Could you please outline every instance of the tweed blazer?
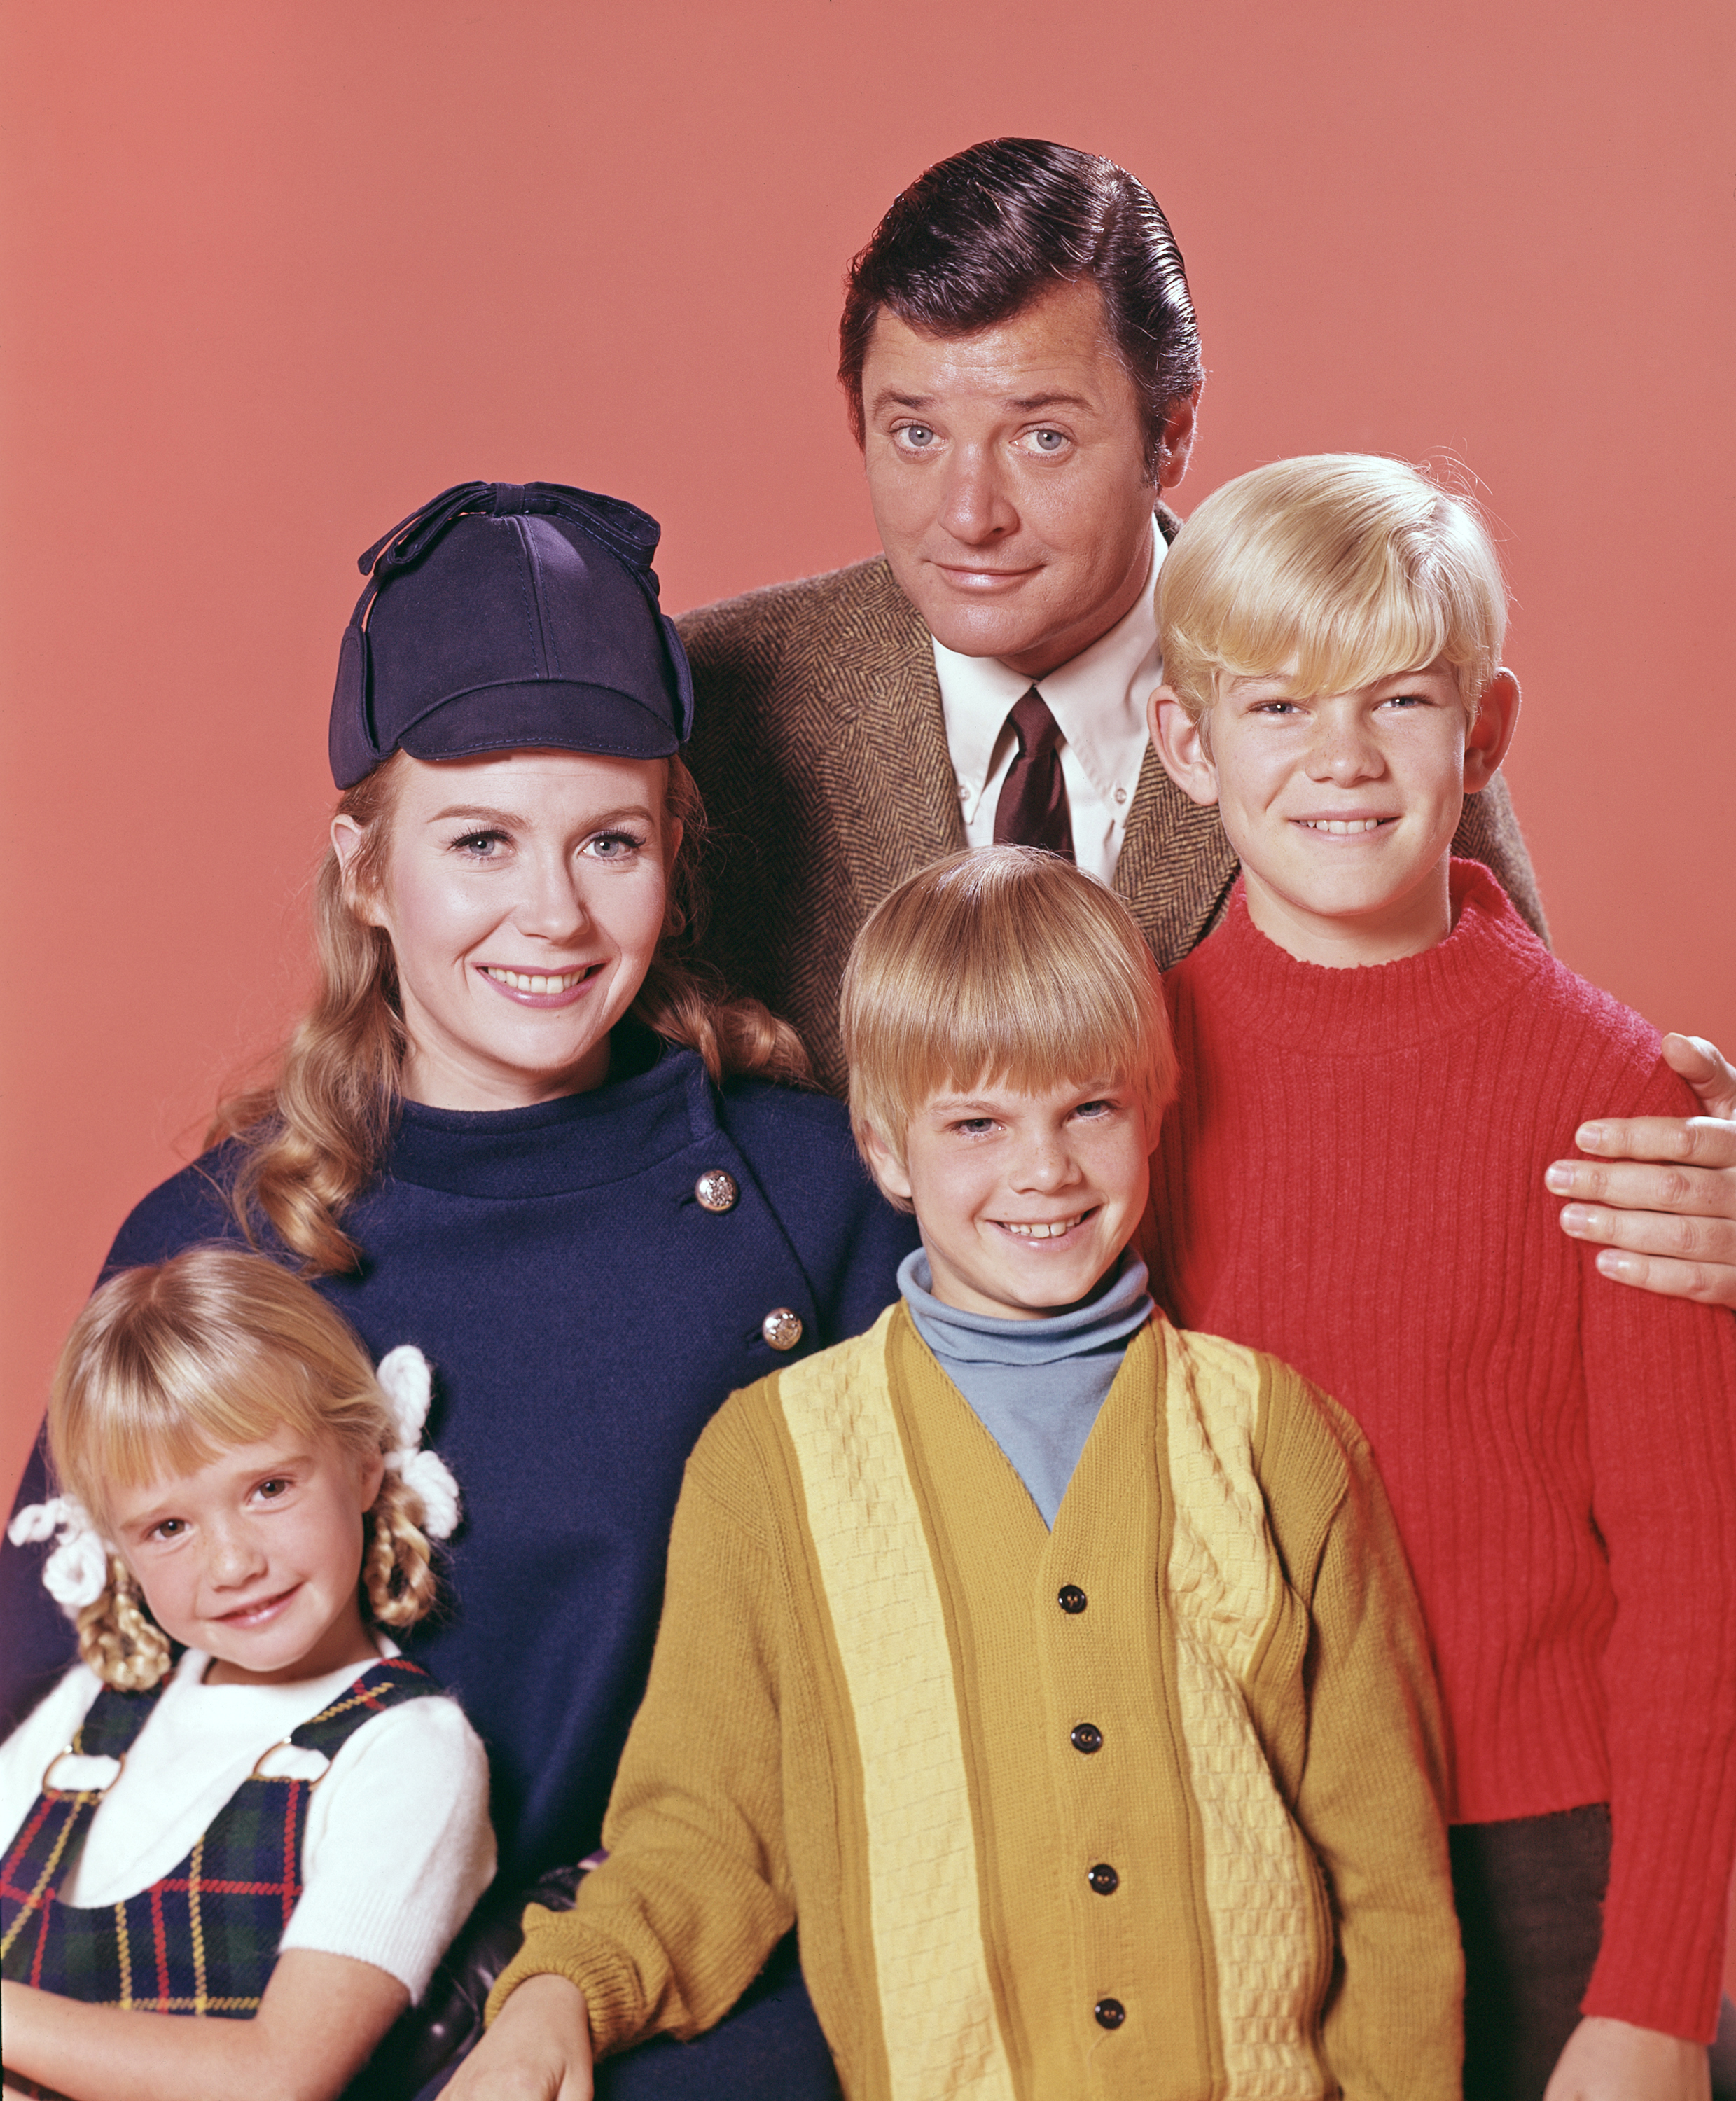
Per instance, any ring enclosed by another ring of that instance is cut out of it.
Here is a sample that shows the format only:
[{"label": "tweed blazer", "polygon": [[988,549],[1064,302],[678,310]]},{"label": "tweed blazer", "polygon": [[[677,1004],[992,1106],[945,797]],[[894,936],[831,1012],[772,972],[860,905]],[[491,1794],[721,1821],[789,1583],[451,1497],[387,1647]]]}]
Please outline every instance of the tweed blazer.
[{"label": "tweed blazer", "polygon": [[[854,936],[877,903],[909,875],[966,845],[930,635],[882,555],[827,574],[762,589],[684,614],[677,623],[692,663],[696,726],[687,756],[705,800],[709,824],[706,884],[711,903],[696,945],[737,991],[754,994],[797,1028],[825,1086],[841,1094],[847,1083],[836,1012],[842,971]],[[1113,882],[1165,969],[1191,949],[1216,921],[1238,869],[1215,810],[1189,801],[1148,750],[1140,774]],[[1466,803],[1453,851],[1489,865],[1531,925],[1547,938],[1535,880],[1501,778]],[[1159,511],[1166,538],[1179,529],[1171,513]]]}]

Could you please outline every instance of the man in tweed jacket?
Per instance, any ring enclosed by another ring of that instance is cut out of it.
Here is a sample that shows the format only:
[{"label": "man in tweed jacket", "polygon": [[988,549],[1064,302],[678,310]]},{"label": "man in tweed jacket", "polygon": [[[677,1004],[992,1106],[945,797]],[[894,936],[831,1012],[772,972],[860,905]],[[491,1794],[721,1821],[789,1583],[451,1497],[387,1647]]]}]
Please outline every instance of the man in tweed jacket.
[{"label": "man in tweed jacket", "polygon": [[[1186,471],[1200,376],[1197,333],[1179,251],[1156,201],[1113,162],[1039,141],[996,140],[954,156],[903,193],[853,267],[844,317],[842,372],[887,555],[830,574],[766,589],[688,614],[679,623],[697,689],[696,732],[688,755],[710,819],[712,910],[703,950],[737,989],[755,993],[796,1025],[828,1088],[846,1084],[835,1015],[841,971],[854,934],[883,896],[930,861],[976,842],[961,803],[976,798],[985,836],[1014,741],[991,719],[978,745],[990,775],[972,780],[948,736],[960,735],[936,661],[996,658],[1013,670],[1009,692],[1070,668],[1109,631],[1147,622],[1151,648],[1072,704],[1119,710],[1133,723],[1132,756],[1098,822],[1099,853],[1080,862],[1113,881],[1165,967],[1188,952],[1211,925],[1237,869],[1214,812],[1189,803],[1143,750],[1142,701],[1155,682],[1152,515],[1164,545],[1179,525],[1160,498]],[[1469,798],[1455,850],[1485,860],[1539,932],[1542,906],[1503,782]],[[1076,771],[1069,793],[1091,792]]]}]

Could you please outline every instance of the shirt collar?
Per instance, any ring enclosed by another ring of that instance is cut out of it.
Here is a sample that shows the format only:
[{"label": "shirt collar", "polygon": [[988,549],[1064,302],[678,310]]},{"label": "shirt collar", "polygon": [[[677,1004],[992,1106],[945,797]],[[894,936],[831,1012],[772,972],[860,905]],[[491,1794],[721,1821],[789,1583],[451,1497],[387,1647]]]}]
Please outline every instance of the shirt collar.
[{"label": "shirt collar", "polygon": [[[1036,683],[1085,776],[1106,802],[1118,783],[1136,777],[1146,737],[1146,702],[1161,675],[1153,588],[1166,545],[1153,517],[1153,560],[1146,585],[1119,622],[1077,655]],[[959,780],[978,792],[990,778],[997,741],[1012,707],[1033,682],[995,657],[963,656],[931,637],[952,761]]]}]

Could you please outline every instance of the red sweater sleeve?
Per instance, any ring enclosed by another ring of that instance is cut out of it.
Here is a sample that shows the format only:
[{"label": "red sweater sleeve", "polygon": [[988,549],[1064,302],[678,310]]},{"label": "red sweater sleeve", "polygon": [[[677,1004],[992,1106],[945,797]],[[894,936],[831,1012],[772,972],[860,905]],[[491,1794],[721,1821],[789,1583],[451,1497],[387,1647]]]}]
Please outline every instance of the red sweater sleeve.
[{"label": "red sweater sleeve", "polygon": [[[1641,1292],[1601,1276],[1591,1248],[1584,1250],[1581,1333],[1593,1483],[1593,1515],[1608,1553],[1617,1610],[1604,1658],[1614,1851],[1601,1950],[1583,2010],[1707,2041],[1716,2025],[1727,1899],[1736,1840],[1736,1323],[1727,1311]],[[1688,1116],[1697,1108],[1683,1083],[1661,1062],[1627,1115]]]}]

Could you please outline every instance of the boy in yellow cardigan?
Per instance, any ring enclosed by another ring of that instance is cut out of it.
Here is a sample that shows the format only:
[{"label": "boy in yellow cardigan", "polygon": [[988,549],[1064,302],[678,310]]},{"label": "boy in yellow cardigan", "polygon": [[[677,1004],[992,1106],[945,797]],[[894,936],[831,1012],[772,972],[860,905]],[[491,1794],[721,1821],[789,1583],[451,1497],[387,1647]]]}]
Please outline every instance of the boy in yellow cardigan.
[{"label": "boy in yellow cardigan", "polygon": [[566,1914],[530,1909],[524,1948],[493,1993],[494,2025],[451,2095],[588,2097],[592,2059],[659,2032],[692,2035],[725,2013],[795,1919],[807,1984],[850,2101],[1062,2101],[1086,2096],[1160,2101],[1457,2100],[1461,1971],[1447,1863],[1437,1705],[1416,1601],[1367,1446],[1349,1419],[1287,1367],[1230,1342],[1177,1332],[1152,1306],[1132,1239],[1175,1068],[1155,973],[1136,927],[1110,893],[1054,856],[1001,847],[934,865],[885,900],[858,938],[841,1002],[858,1143],[888,1196],[914,1208],[924,1245],[900,1270],[901,1300],[868,1333],[732,1396],[690,1459],[674,1528],[659,1647],[604,1825],[608,1855]]}]

